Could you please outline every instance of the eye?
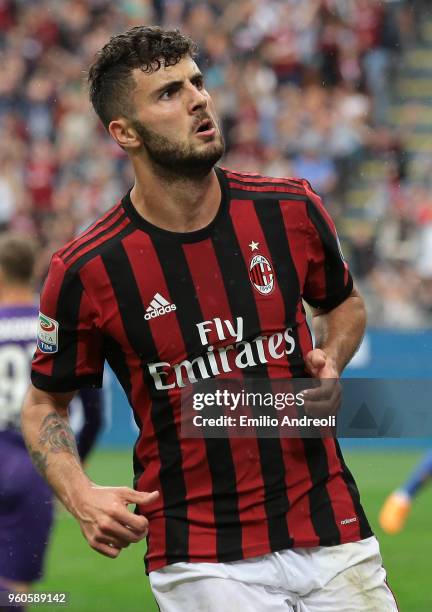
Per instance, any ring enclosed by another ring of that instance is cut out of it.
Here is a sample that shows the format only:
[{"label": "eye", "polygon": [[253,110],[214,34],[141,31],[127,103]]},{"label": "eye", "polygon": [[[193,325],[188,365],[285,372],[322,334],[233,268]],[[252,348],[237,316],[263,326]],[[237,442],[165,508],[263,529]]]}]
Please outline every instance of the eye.
[{"label": "eye", "polygon": [[192,82],[196,87],[198,90],[204,89],[204,81],[202,76],[198,76],[194,78]]},{"label": "eye", "polygon": [[168,100],[178,91],[178,87],[171,87],[161,93],[160,98],[162,100]]}]

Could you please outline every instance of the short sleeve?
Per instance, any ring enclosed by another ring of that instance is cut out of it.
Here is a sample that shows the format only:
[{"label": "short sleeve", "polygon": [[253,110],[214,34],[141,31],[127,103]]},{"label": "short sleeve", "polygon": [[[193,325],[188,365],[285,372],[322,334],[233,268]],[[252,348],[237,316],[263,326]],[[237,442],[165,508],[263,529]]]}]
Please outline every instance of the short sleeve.
[{"label": "short sleeve", "polygon": [[306,249],[307,255],[307,270],[303,294],[304,299],[313,307],[328,310],[334,308],[344,301],[351,293],[353,288],[353,281],[346,262],[343,256],[334,223],[319,197],[313,190],[307,181],[303,181],[308,198],[307,205],[308,222],[307,245]]},{"label": "short sleeve", "polygon": [[41,294],[37,338],[37,348],[33,359],[31,379],[34,386],[45,391],[58,392],[67,392],[86,387],[102,387],[104,357],[102,350],[102,335],[96,324],[97,313],[83,286],[79,274],[67,269],[59,256],[54,254]]}]

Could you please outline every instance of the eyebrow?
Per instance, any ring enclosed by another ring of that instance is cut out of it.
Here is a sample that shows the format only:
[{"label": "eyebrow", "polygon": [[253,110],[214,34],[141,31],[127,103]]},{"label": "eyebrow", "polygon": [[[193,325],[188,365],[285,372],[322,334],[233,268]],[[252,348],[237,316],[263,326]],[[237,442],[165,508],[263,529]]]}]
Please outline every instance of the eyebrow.
[{"label": "eyebrow", "polygon": [[[171,88],[180,86],[184,83],[184,79],[182,80],[175,80],[169,81],[164,84],[157,89],[152,93],[153,96],[157,96],[166,90]],[[190,76],[189,79],[191,81],[198,78],[203,78],[203,74],[199,71],[197,71]]]}]

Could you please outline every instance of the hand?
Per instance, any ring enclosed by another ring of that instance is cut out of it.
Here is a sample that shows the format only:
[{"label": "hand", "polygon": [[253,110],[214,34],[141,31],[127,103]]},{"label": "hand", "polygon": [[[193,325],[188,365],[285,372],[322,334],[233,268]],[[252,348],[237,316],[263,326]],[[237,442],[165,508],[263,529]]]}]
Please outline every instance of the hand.
[{"label": "hand", "polygon": [[339,380],[339,374],[334,361],[322,349],[315,349],[306,354],[305,363],[306,368],[312,377],[320,381],[316,388],[308,389],[303,392],[305,399],[304,409],[307,415],[319,418],[322,418],[336,414],[341,404],[341,386]]},{"label": "hand", "polygon": [[339,373],[336,367],[334,360],[329,357],[322,349],[313,349],[306,355],[305,362],[306,368],[312,377],[321,379],[328,378],[339,379]]},{"label": "hand", "polygon": [[92,548],[98,552],[111,558],[116,558],[120,553],[122,549],[145,538],[148,531],[148,519],[141,515],[137,515],[128,509],[128,504],[135,504],[144,505],[149,504],[157,499],[159,492],[155,491],[150,493],[142,492],[126,487],[103,487],[91,484],[81,495],[73,513],[79,521],[82,533]]}]

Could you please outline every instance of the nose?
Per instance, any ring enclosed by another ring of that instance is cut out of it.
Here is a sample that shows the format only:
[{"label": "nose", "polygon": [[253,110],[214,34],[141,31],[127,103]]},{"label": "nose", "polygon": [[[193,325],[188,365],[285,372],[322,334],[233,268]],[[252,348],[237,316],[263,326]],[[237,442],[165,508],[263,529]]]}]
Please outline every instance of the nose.
[{"label": "nose", "polygon": [[189,110],[191,114],[195,113],[197,110],[201,110],[206,108],[208,103],[208,97],[206,92],[200,90],[194,85],[190,83],[190,93]]}]

